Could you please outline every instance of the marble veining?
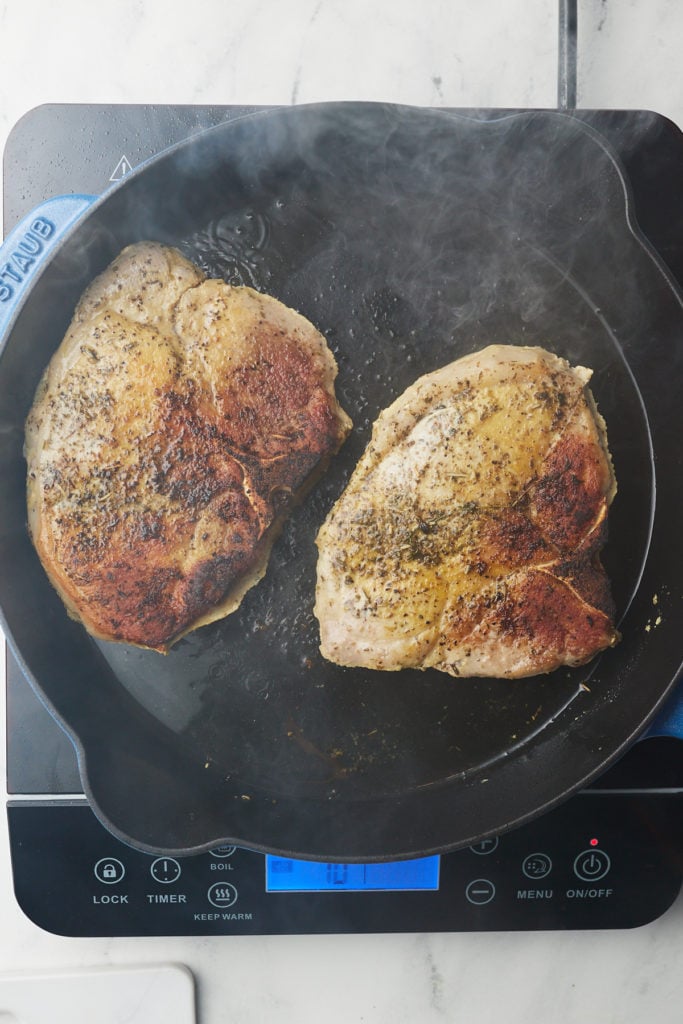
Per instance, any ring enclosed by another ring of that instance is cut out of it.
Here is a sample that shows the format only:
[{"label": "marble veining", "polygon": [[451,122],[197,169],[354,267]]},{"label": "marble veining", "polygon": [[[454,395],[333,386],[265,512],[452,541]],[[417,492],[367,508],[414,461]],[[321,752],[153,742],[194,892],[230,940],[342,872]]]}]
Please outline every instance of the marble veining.
[{"label": "marble veining", "polygon": [[653,2],[638,0],[595,0],[579,4],[578,60],[578,102],[580,106],[653,110],[670,118],[679,126],[683,126],[683,76],[680,70],[680,61],[675,58],[673,40],[680,40],[683,34],[683,6],[676,0],[657,0]]}]

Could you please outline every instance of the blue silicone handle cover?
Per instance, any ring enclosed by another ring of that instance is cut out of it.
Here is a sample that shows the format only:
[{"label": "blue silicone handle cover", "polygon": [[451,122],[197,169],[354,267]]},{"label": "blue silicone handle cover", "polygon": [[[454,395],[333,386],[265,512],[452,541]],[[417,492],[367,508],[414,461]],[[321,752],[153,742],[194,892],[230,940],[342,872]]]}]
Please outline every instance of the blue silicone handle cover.
[{"label": "blue silicone handle cover", "polygon": [[666,703],[646,733],[644,738],[667,736],[683,739],[683,688],[679,682],[678,688]]},{"label": "blue silicone handle cover", "polygon": [[14,314],[30,287],[33,279],[44,263],[47,257],[78,220],[98,197],[82,195],[66,195],[47,200],[21,220],[10,232],[0,248],[0,339],[4,338]]}]

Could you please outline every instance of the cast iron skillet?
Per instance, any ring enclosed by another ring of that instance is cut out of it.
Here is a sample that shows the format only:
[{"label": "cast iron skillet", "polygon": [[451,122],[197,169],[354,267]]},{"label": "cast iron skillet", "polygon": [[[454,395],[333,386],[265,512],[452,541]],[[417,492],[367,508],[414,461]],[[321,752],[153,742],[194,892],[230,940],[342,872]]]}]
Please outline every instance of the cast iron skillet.
[{"label": "cast iron skillet", "polygon": [[[341,861],[391,859],[454,849],[504,831],[552,807],[600,773],[642,732],[674,684],[680,661],[679,613],[683,572],[679,526],[682,419],[677,392],[683,357],[683,306],[674,285],[630,222],[628,188],[600,136],[565,114],[530,112],[487,122],[428,110],[369,104],[334,104],[271,110],[208,131],[156,158],[95,204],[51,255],[9,329],[0,365],[0,601],[9,638],[32,684],[75,742],[87,798],[105,825],[123,840],[148,851],[195,852],[221,841],[290,855]],[[147,237],[178,246],[209,272],[268,291],[308,316],[326,335],[339,363],[338,395],[356,428],[327,475],[287,524],[273,552],[269,573],[234,615],[183,640],[168,656],[93,641],[67,615],[41,569],[27,536],[22,448],[23,424],[41,371],[60,341],[81,291],[124,245]],[[421,374],[492,342],[538,344],[594,369],[593,390],[608,427],[619,486],[604,560],[613,582],[623,641],[586,667],[522,681],[452,679],[436,672],[379,673],[339,668],[321,659],[314,616],[315,533],[360,456],[377,413]]]}]

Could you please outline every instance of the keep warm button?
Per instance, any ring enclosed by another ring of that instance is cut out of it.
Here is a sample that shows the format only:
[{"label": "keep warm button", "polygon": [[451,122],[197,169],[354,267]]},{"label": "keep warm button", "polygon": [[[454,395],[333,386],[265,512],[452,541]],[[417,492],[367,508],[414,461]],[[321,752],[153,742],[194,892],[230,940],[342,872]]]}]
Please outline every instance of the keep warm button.
[{"label": "keep warm button", "polygon": [[574,862],[573,869],[575,874],[580,880],[588,882],[596,881],[606,876],[611,867],[611,861],[608,854],[601,850],[591,849],[582,852],[576,858]]}]

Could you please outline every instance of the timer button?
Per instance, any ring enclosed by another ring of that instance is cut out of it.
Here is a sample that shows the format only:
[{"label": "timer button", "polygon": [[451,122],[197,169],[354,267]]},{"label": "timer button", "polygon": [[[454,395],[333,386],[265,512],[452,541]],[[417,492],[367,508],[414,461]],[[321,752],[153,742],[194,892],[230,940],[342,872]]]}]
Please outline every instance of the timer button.
[{"label": "timer button", "polygon": [[150,868],[150,873],[155,881],[165,884],[171,884],[175,882],[180,878],[181,872],[181,867],[177,860],[169,857],[163,857],[155,859]]},{"label": "timer button", "polygon": [[584,851],[577,856],[574,862],[573,869],[575,874],[580,880],[588,882],[602,879],[609,871],[611,867],[611,861],[607,853],[601,850],[590,849]]}]

